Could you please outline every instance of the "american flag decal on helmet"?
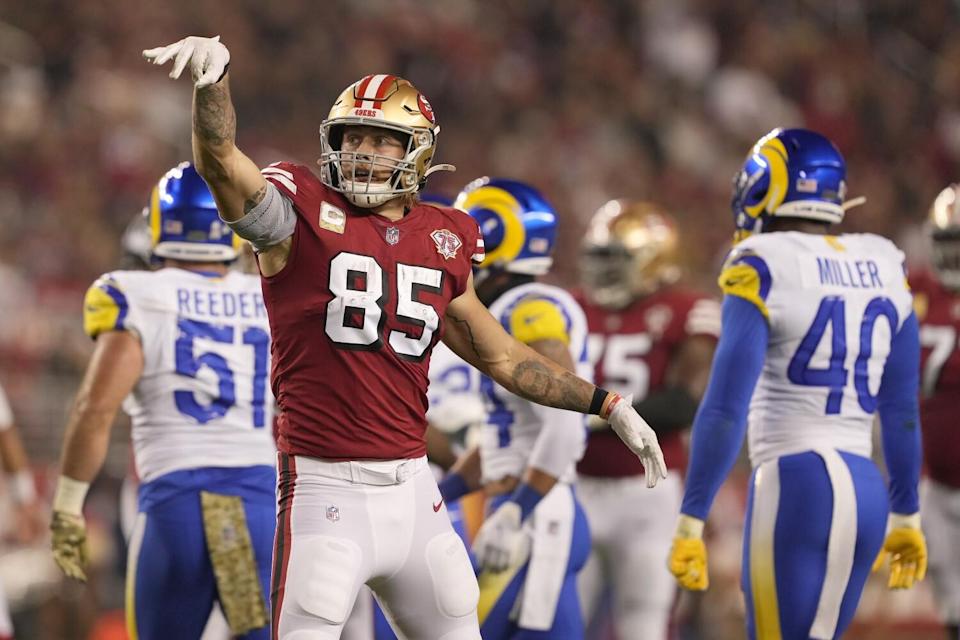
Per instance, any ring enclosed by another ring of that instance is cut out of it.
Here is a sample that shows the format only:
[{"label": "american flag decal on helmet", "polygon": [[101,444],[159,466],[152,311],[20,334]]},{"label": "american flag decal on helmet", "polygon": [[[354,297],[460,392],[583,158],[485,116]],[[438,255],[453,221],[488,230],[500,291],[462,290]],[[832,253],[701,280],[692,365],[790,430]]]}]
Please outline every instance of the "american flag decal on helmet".
[{"label": "american flag decal on helmet", "polygon": [[382,101],[388,97],[388,93],[393,86],[396,76],[387,74],[379,74],[365,76],[359,83],[355,91],[355,108],[376,109],[382,109]]}]

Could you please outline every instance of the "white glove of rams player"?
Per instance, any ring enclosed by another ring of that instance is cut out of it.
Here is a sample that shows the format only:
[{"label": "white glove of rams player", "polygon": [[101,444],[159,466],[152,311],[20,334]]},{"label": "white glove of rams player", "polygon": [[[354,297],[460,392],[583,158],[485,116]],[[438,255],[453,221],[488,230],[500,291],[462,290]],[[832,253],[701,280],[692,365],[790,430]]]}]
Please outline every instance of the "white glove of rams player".
[{"label": "white glove of rams player", "polygon": [[667,477],[667,471],[662,452],[656,435],[653,430],[632,406],[632,396],[628,396],[616,403],[608,418],[610,426],[620,438],[639,458],[644,468],[648,488],[653,488],[658,481]]},{"label": "white glove of rams player", "polygon": [[494,572],[500,572],[525,562],[530,552],[530,537],[522,528],[521,508],[516,502],[507,501],[485,520],[474,541],[473,550],[482,569]]},{"label": "white glove of rams player", "polygon": [[219,40],[220,36],[209,38],[205,37],[189,36],[175,43],[165,46],[144,50],[142,55],[156,65],[162,65],[175,58],[170,78],[178,79],[189,62],[192,76],[196,88],[202,88],[216,83],[222,78],[230,60],[229,50]]}]

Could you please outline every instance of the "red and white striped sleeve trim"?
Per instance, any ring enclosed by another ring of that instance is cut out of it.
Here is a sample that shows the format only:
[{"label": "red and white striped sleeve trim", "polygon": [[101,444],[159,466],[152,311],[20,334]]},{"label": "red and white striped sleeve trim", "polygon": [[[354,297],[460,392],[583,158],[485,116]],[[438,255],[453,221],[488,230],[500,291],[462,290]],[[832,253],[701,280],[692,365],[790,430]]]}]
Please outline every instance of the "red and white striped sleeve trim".
[{"label": "red and white striped sleeve trim", "polygon": [[294,175],[291,171],[284,169],[279,166],[287,163],[278,162],[267,166],[261,170],[261,174],[269,181],[277,187],[285,191],[288,196],[293,198],[297,193],[297,186],[295,180]]},{"label": "red and white striped sleeve trim", "polygon": [[474,252],[471,257],[471,261],[477,264],[482,263],[485,258],[485,248],[482,235],[478,229],[478,235]]}]

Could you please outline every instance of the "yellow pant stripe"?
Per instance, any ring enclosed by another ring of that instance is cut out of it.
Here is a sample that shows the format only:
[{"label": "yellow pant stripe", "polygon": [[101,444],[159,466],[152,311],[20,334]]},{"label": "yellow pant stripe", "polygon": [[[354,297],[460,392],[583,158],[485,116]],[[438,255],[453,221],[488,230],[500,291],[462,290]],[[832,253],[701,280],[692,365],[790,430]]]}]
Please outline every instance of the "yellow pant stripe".
[{"label": "yellow pant stripe", "polygon": [[750,582],[757,640],[781,640],[781,633],[775,575],[774,552],[774,535],[780,491],[778,461],[764,463],[756,472],[754,482],[750,542]]}]

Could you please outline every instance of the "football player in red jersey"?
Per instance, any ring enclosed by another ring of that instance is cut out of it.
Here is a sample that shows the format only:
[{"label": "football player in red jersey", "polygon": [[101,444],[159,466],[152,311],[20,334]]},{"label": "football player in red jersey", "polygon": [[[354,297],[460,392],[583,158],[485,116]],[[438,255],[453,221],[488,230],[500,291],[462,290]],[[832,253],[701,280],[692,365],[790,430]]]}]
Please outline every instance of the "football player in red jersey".
[{"label": "football player in red jersey", "polygon": [[[707,380],[720,325],[719,304],[712,298],[676,284],[681,272],[675,257],[679,237],[670,216],[661,206],[643,201],[614,200],[601,207],[591,220],[581,251],[581,303],[586,313],[590,334],[590,356],[595,365],[596,384],[613,388],[625,395],[632,394],[635,406],[657,432],[668,467],[682,467],[685,456],[681,434],[691,423]],[[590,618],[606,585],[612,587],[614,624],[619,639],[665,640],[675,587],[666,566],[673,530],[667,514],[679,509],[682,492],[680,474],[676,472],[652,491],[646,491],[642,468],[633,456],[625,456],[616,436],[601,422],[595,420],[585,455],[578,467],[580,493],[593,536],[593,552],[580,577],[580,591],[586,619]]]},{"label": "football player in red jersey", "polygon": [[420,204],[415,197],[431,172],[445,166],[431,166],[439,130],[430,103],[407,81],[392,75],[370,75],[344,90],[321,125],[320,180],[307,167],[281,162],[261,170],[235,146],[236,119],[229,93],[228,51],[218,38],[191,37],[143,53],[157,65],[173,60],[174,79],[189,65],[194,79],[193,142],[195,164],[215,195],[222,218],[257,250],[272,337],[273,361],[272,383],[279,406],[279,499],[271,601],[273,638],[337,637],[362,583],[372,587],[396,631],[408,638],[478,639],[477,586],[464,545],[453,530],[425,457],[426,391],[430,351],[441,336],[452,350],[513,393],[538,403],[604,417],[643,461],[650,487],[667,474],[656,436],[628,402],[581,379],[509,336],[474,294],[471,266],[484,258],[482,236],[476,222],[461,210]]},{"label": "football player in red jersey", "polygon": [[960,349],[957,342],[960,329],[960,185],[954,183],[940,193],[931,208],[929,224],[932,242],[933,273],[923,272],[911,274],[910,283],[914,293],[914,306],[920,322],[920,337],[922,349],[922,386],[921,419],[925,467],[927,471],[922,493],[922,514],[929,547],[929,570],[941,616],[951,638],[957,638],[960,631],[960,549],[956,546],[960,536],[960,439],[957,432],[956,404],[960,394]]}]

